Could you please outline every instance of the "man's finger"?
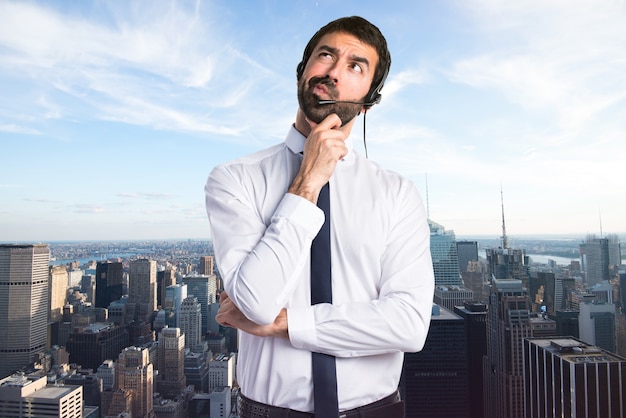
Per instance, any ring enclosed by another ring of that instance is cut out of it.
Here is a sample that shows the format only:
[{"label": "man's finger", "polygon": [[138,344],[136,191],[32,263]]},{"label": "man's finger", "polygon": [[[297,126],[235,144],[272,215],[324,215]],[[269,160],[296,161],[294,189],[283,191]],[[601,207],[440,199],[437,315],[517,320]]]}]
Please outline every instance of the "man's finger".
[{"label": "man's finger", "polygon": [[319,124],[314,122],[307,118],[305,118],[309,125],[312,131],[316,129],[326,130],[335,129],[341,128],[342,125],[341,120],[337,114],[333,113],[324,118]]}]

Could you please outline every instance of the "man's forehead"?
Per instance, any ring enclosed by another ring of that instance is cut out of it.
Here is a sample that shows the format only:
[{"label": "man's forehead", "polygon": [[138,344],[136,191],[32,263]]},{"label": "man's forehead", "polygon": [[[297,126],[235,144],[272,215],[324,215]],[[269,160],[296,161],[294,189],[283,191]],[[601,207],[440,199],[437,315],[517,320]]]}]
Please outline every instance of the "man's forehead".
[{"label": "man's forehead", "polygon": [[378,54],[374,46],[364,42],[356,36],[347,32],[342,32],[339,31],[326,34],[321,37],[313,50],[319,50],[323,48],[335,50],[338,52],[343,52],[347,50],[350,54],[363,58],[366,58],[371,66],[375,66],[378,60]]}]

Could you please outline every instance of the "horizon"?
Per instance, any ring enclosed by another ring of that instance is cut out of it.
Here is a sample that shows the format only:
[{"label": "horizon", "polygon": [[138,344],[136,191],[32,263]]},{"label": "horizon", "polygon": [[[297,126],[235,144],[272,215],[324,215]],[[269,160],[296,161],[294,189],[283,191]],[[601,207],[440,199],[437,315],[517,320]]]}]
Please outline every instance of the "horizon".
[{"label": "horizon", "polygon": [[[113,243],[117,242],[124,243],[147,242],[213,242],[209,236],[208,238],[135,238],[113,239],[105,239],[101,240],[95,239],[64,239],[42,240],[30,240],[14,241],[0,240],[0,245],[54,244],[93,243]],[[626,232],[618,233],[609,232],[605,233],[601,236],[597,234],[579,234],[574,233],[564,234],[507,234],[508,240],[529,240],[552,241],[578,241],[583,242],[588,235],[594,236],[598,238],[605,238],[612,235],[617,236],[620,242],[626,242]],[[456,241],[471,240],[501,240],[502,235],[459,235],[455,233],[455,237]],[[626,251],[626,247],[623,251]]]},{"label": "horizon", "polygon": [[[367,113],[367,146],[370,159],[411,179],[420,192],[431,218],[460,237],[501,236],[502,194],[508,235],[606,235],[606,231],[626,231],[626,168],[618,159],[626,153],[626,61],[621,54],[626,48],[622,27],[626,17],[626,3],[607,0],[562,2],[555,0],[533,3],[443,0],[439,2],[391,0],[387,3],[322,0],[294,2],[196,1],[156,0],[146,7],[140,2],[61,2],[0,0],[0,129],[0,241],[87,241],[162,240],[161,236],[186,236],[190,239],[211,240],[202,189],[214,166],[282,142],[295,117],[297,107],[295,70],[307,41],[325,23],[342,16],[359,14],[379,27],[388,41],[393,63],[379,103]],[[364,155],[362,116],[351,132],[355,151]]]}]

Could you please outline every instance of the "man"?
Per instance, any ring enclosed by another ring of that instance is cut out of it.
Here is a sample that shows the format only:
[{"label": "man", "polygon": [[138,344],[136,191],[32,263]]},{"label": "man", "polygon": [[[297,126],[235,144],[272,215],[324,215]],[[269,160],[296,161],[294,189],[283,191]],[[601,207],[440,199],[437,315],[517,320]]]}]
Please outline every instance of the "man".
[{"label": "man", "polygon": [[[352,151],[350,133],[358,115],[377,103],[391,62],[385,39],[376,26],[358,16],[335,20],[319,30],[309,42],[297,70],[299,110],[284,143],[213,169],[206,184],[206,202],[216,258],[225,286],[217,321],[241,330],[237,380],[241,388],[240,411],[241,417],[274,416],[311,416],[324,400],[315,398],[312,360],[319,352],[331,358],[336,371],[336,403],[343,416],[375,416],[392,418],[404,414],[397,393],[404,352],[417,352],[423,347],[429,326],[434,284],[425,207],[413,183]],[[332,265],[332,302],[312,304],[311,244],[328,216],[330,220],[330,257]],[[330,215],[316,205],[324,184],[329,183]]]}]

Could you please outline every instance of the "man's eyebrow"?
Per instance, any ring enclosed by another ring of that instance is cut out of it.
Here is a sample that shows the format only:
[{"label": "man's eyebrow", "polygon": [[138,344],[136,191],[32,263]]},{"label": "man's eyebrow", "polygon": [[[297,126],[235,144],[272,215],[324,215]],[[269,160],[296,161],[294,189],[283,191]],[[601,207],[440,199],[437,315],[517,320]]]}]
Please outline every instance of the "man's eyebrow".
[{"label": "man's eyebrow", "polygon": [[[339,53],[339,49],[328,45],[321,45],[316,49],[319,51],[325,51],[329,52],[334,55],[338,55]],[[355,55],[352,55],[350,58],[352,61],[364,64],[369,68],[370,63],[368,59],[364,57]]]}]

